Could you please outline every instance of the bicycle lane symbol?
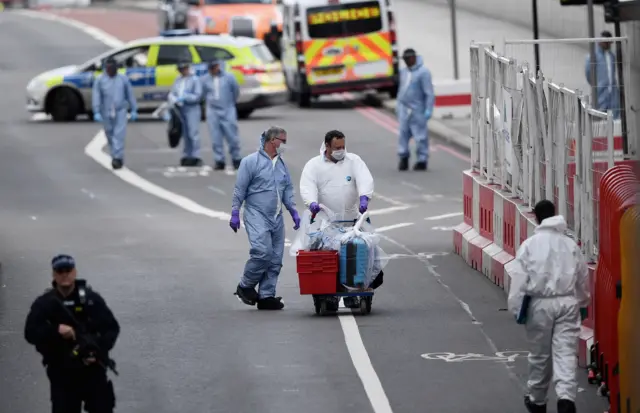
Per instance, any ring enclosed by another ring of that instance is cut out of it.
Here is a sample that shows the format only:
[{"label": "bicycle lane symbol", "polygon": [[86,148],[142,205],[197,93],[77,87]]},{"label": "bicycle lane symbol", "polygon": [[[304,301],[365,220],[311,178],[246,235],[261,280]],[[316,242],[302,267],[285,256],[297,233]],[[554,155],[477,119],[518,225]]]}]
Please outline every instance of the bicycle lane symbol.
[{"label": "bicycle lane symbol", "polygon": [[505,363],[515,362],[519,358],[523,358],[528,357],[529,353],[528,351],[505,351],[501,352],[496,352],[495,355],[486,355],[474,353],[461,354],[447,353],[449,352],[430,353],[422,354],[421,357],[427,360],[438,360],[450,363],[458,363],[466,361],[491,361]]}]

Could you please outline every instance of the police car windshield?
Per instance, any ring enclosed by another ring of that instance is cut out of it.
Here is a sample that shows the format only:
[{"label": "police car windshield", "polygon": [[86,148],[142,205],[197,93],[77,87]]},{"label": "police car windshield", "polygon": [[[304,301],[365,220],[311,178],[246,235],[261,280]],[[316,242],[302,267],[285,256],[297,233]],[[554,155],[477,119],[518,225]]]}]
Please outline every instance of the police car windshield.
[{"label": "police car windshield", "polygon": [[209,5],[228,4],[272,4],[272,0],[205,0],[205,4]]},{"label": "police car windshield", "polygon": [[307,21],[309,36],[311,38],[321,38],[344,37],[376,32],[382,29],[382,18],[379,3],[375,1],[331,5],[320,7],[309,8],[307,11]]}]

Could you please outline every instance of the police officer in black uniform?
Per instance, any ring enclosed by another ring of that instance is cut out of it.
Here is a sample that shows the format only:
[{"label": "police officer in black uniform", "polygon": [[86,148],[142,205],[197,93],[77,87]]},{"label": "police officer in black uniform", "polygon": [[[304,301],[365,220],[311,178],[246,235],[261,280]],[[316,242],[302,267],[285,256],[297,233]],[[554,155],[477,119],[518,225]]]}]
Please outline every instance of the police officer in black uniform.
[{"label": "police officer in black uniform", "polygon": [[107,354],[114,346],[120,331],[119,324],[101,296],[87,285],[85,280],[77,279],[75,260],[70,255],[58,255],[52,259],[53,279],[53,287],[35,300],[26,319],[25,338],[42,355],[50,385],[52,408],[52,413],[81,413],[83,401],[85,410],[90,413],[112,413],[115,406],[115,397],[112,383],[107,377],[107,369],[111,368],[115,373],[115,365]]}]

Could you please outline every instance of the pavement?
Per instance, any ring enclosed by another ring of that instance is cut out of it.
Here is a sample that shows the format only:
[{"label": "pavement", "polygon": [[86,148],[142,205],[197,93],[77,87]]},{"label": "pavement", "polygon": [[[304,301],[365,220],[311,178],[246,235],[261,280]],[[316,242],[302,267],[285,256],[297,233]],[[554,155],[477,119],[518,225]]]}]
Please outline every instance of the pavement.
[{"label": "pavement", "polygon": [[[61,251],[75,255],[80,273],[103,295],[123,327],[113,354],[121,374],[114,379],[119,411],[170,413],[230,412],[253,413],[351,411],[380,413],[521,411],[526,368],[524,331],[505,310],[504,294],[451,252],[451,229],[462,213],[460,172],[469,166],[466,154],[443,142],[433,142],[428,173],[396,171],[396,122],[388,113],[363,104],[357,95],[324,98],[308,109],[285,106],[257,111],[239,126],[244,155],[256,149],[260,132],[272,124],[282,125],[289,131],[289,151],[284,157],[296,183],[307,160],[318,153],[325,129],[338,128],[347,135],[348,149],[365,159],[375,179],[376,195],[371,204],[373,224],[381,231],[381,246],[390,257],[384,285],[377,291],[370,316],[358,316],[344,309],[339,316],[315,317],[310,297],[299,295],[294,259],[287,254],[277,290],[287,304],[284,312],[261,312],[238,302],[232,294],[247,258],[248,244],[243,231],[233,235],[227,224],[235,176],[232,171],[215,173],[206,167],[188,170],[175,167],[181,153],[168,148],[163,122],[143,119],[128,128],[125,169],[115,172],[103,166],[109,162],[98,124],[83,121],[63,125],[36,119],[24,112],[24,87],[32,77],[48,69],[88,60],[107,48],[82,31],[53,21],[32,18],[21,12],[0,13],[0,55],[12,57],[0,63],[1,110],[0,169],[0,259],[0,372],[0,411],[35,412],[48,409],[48,383],[37,352],[23,340],[24,321],[32,300],[50,285],[49,259]],[[156,34],[154,14],[111,10],[58,11],[122,39]],[[578,410],[593,413],[605,411],[604,401],[589,390],[578,394]],[[206,126],[202,124],[202,157],[211,166],[212,158]],[[295,238],[290,217],[286,217],[288,240]],[[586,375],[580,373],[581,388],[587,390]]]}]

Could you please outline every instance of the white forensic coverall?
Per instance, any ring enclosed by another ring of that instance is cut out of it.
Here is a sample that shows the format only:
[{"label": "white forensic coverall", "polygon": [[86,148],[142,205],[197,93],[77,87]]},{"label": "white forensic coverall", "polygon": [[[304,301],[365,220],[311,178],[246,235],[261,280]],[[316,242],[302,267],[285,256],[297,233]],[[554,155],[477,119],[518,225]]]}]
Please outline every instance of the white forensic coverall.
[{"label": "white forensic coverall", "polygon": [[335,163],[325,156],[325,147],[324,142],[320,149],[320,154],[307,162],[303,169],[300,184],[300,193],[306,207],[315,202],[325,206],[336,214],[336,220],[352,220],[357,218],[359,210],[359,198],[364,195],[371,199],[374,191],[374,183],[373,178],[366,164],[358,155],[346,152],[344,159]]},{"label": "white forensic coverall", "polygon": [[524,296],[528,295],[532,297],[529,307],[525,328],[530,347],[528,387],[530,400],[537,405],[546,404],[548,388],[553,377],[557,398],[575,401],[578,385],[576,380],[579,337],[581,321],[579,308],[588,306],[590,295],[588,269],[582,253],[576,243],[564,233],[567,227],[564,217],[559,215],[545,219],[535,230],[535,233],[519,247],[516,257],[516,269],[512,274],[511,286],[508,299],[508,310],[517,317]]}]

